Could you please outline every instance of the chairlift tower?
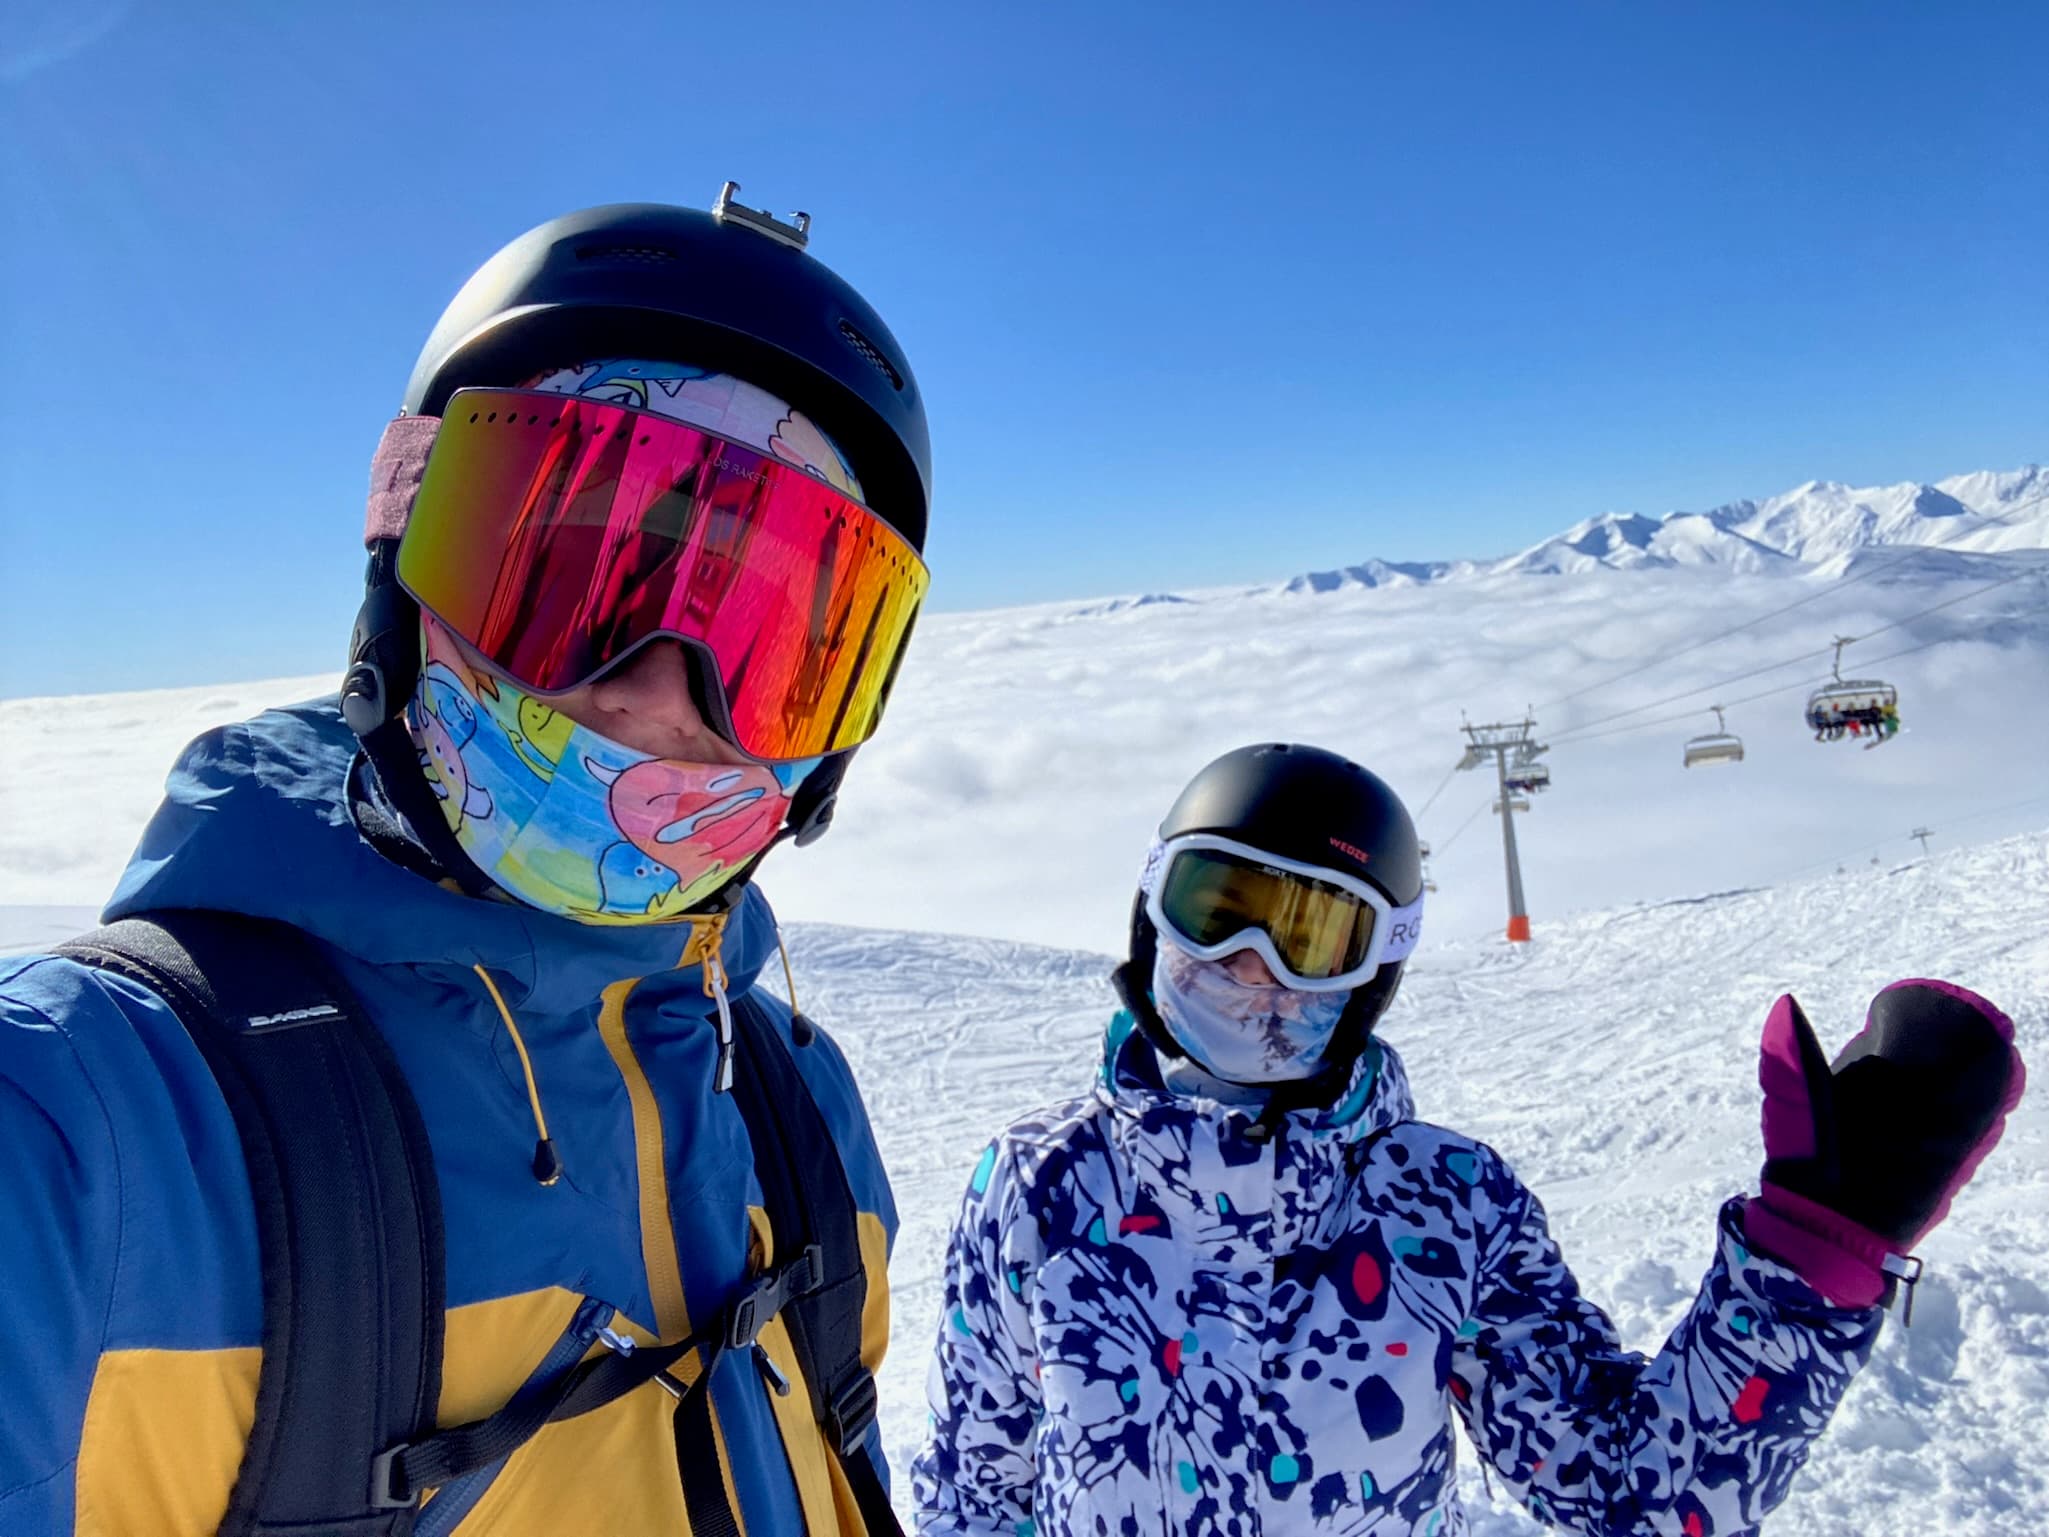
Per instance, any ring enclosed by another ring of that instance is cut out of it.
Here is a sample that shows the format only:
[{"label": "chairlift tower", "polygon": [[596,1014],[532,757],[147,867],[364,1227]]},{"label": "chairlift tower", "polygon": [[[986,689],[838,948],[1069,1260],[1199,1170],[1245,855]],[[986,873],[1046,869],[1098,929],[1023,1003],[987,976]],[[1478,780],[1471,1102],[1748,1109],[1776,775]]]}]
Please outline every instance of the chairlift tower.
[{"label": "chairlift tower", "polygon": [[1932,830],[1925,827],[1917,827],[1907,836],[1920,841],[1925,859],[1929,852],[1928,841],[1932,834]]},{"label": "chairlift tower", "polygon": [[1525,774],[1519,788],[1530,783],[1529,769],[1544,768],[1542,783],[1548,784],[1548,768],[1535,762],[1549,748],[1533,740],[1535,721],[1527,716],[1519,722],[1461,726],[1468,740],[1465,751],[1457,766],[1460,771],[1478,768],[1492,757],[1497,773],[1497,811],[1501,817],[1509,909],[1506,936],[1512,942],[1528,942],[1530,931],[1513,820],[1514,812],[1528,809],[1528,801],[1511,791],[1511,761]]}]

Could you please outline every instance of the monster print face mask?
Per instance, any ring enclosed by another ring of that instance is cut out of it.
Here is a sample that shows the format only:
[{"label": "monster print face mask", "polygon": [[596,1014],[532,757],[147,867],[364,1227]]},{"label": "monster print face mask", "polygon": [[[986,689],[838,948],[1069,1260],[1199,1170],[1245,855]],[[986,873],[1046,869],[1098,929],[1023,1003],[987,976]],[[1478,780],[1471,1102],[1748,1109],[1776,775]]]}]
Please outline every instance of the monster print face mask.
[{"label": "monster print face mask", "polygon": [[503,678],[474,667],[430,616],[423,616],[423,668],[406,716],[424,770],[452,834],[473,863],[502,889],[528,906],[593,924],[637,924],[679,920],[773,844],[785,821],[792,794],[819,760],[782,764],[704,764],[659,758],[629,749],[578,723]]}]

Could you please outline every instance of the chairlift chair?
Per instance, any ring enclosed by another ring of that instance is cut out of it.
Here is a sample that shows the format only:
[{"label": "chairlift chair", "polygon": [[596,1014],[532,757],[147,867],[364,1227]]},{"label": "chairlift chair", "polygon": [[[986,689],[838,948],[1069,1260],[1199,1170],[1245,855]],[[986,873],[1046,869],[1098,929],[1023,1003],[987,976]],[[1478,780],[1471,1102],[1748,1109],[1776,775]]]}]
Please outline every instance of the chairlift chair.
[{"label": "chairlift chair", "polygon": [[1899,729],[1897,689],[1881,679],[1843,679],[1840,670],[1841,649],[1855,638],[1836,637],[1832,679],[1809,696],[1804,719],[1819,741],[1834,741],[1849,736],[1862,740],[1867,750],[1889,740]]},{"label": "chairlift chair", "polygon": [[1551,780],[1550,767],[1540,761],[1541,756],[1550,750],[1548,744],[1525,740],[1518,748],[1514,757],[1507,765],[1506,785],[1512,794],[1523,795],[1549,788]]},{"label": "chairlift chair", "polygon": [[1697,764],[1709,764],[1721,762],[1741,762],[1744,758],[1744,748],[1740,737],[1727,731],[1723,707],[1717,705],[1711,707],[1717,718],[1717,732],[1691,737],[1685,744],[1683,754],[1683,766],[1689,768]]},{"label": "chairlift chair", "polygon": [[[1511,794],[1510,801],[1511,810],[1516,811],[1527,812],[1530,808],[1530,801],[1519,794]],[[1490,811],[1494,814],[1499,814],[1501,810],[1501,801],[1497,799],[1491,803]],[[1512,779],[1510,784],[1511,792],[1516,788],[1515,783]]]}]

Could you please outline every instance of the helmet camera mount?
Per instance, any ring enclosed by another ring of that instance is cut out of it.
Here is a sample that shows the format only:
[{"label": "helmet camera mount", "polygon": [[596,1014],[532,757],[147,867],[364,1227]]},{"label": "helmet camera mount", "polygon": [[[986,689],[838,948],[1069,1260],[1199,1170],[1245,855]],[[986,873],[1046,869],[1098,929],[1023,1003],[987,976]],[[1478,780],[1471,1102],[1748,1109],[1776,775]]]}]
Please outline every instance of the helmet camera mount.
[{"label": "helmet camera mount", "polygon": [[798,250],[803,250],[808,244],[811,214],[801,211],[792,212],[789,222],[781,221],[765,210],[752,208],[738,202],[735,196],[740,190],[739,182],[728,180],[723,185],[712,210],[714,219],[749,229]]}]

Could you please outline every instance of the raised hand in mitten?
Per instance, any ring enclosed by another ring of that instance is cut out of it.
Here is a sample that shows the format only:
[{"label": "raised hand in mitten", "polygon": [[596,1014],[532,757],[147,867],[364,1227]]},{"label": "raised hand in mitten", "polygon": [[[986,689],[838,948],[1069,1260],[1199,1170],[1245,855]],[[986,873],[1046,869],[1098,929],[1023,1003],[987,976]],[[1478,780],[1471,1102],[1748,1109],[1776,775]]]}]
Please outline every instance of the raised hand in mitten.
[{"label": "raised hand in mitten", "polygon": [[1863,1029],[1830,1064],[1793,996],[1779,998],[1765,1025],[1760,1063],[1765,1151],[1761,1193],[1745,1206],[1745,1232],[1754,1247],[1791,1267],[1834,1305],[1859,1308],[1888,1300],[1895,1277],[1911,1282],[1920,1270],[1910,1251],[1946,1215],[1952,1199],[1997,1142],[2026,1082],[2010,1019],[1984,998],[1945,981],[1910,980],[1893,983],[1875,996]]}]

